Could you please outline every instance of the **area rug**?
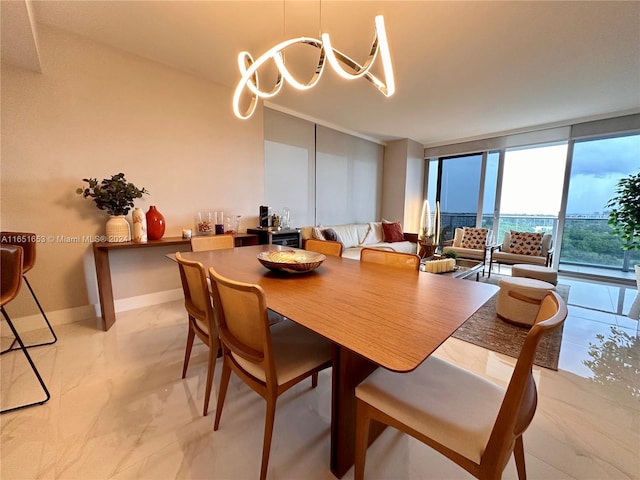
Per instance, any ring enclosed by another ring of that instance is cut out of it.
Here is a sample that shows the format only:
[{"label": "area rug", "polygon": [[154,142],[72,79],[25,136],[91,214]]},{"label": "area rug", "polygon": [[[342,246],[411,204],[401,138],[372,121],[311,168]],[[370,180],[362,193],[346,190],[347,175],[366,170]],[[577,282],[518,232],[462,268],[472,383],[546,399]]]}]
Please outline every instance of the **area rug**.
[{"label": "area rug", "polygon": [[[454,333],[453,337],[514,358],[518,357],[529,329],[511,324],[499,319],[496,315],[496,308],[497,292]],[[536,365],[558,371],[558,362],[563,331],[561,327],[550,333],[540,342],[534,362]],[[556,287],[556,292],[567,302],[570,286],[559,284]],[[493,274],[489,280],[485,277],[480,277],[480,281],[496,284],[501,277]]]}]

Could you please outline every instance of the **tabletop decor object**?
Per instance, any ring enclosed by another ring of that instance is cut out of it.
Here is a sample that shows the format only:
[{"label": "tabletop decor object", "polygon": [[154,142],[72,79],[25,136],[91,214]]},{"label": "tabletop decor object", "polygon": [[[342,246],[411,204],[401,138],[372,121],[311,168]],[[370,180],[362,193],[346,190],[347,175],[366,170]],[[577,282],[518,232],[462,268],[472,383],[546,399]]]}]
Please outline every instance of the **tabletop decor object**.
[{"label": "tabletop decor object", "polygon": [[213,213],[210,211],[202,211],[196,213],[195,218],[196,235],[210,235],[214,233],[214,222]]},{"label": "tabletop decor object", "polygon": [[260,263],[271,270],[289,273],[304,273],[312,271],[319,267],[326,258],[325,254],[302,250],[278,250],[276,251],[270,251],[260,252],[257,256]]},{"label": "tabletop decor object", "polygon": [[132,238],[134,242],[139,243],[146,243],[148,238],[147,235],[147,223],[145,214],[141,208],[137,207],[133,209],[132,215],[133,233]]},{"label": "tabletop decor object", "polygon": [[129,223],[125,217],[134,206],[134,199],[138,198],[142,198],[143,194],[150,194],[144,187],[140,189],[133,184],[127,181],[124,173],[119,173],[99,182],[96,178],[84,178],[83,181],[88,183],[88,187],[84,188],[77,188],[76,193],[81,195],[85,198],[92,198],[98,209],[107,211],[110,217],[106,224],[106,233],[107,241],[114,242],[131,241],[131,231]]},{"label": "tabletop decor object", "polygon": [[162,238],[165,232],[165,228],[166,226],[164,216],[157,210],[156,206],[150,206],[150,207],[146,214],[147,226],[147,235],[149,240],[158,240]]}]

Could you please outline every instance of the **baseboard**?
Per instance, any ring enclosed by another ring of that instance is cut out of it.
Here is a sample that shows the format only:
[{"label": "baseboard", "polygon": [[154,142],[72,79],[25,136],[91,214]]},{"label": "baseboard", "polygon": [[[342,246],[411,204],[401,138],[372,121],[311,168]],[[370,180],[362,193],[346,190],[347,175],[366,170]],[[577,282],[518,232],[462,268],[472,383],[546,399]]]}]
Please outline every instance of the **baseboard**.
[{"label": "baseboard", "polygon": [[184,298],[184,294],[182,288],[170,290],[121,299],[114,301],[115,312],[117,313],[154,305],[170,302]]},{"label": "baseboard", "polygon": [[[139,296],[115,300],[114,305],[116,313],[169,302],[184,298],[182,289],[178,288]],[[88,305],[54,311],[45,311],[48,319],[52,326],[67,324],[85,320],[92,318],[96,318],[101,316],[100,306],[92,304]],[[34,330],[47,327],[40,313],[16,318],[12,317],[12,321],[17,325],[20,325],[19,330],[24,331]]]}]

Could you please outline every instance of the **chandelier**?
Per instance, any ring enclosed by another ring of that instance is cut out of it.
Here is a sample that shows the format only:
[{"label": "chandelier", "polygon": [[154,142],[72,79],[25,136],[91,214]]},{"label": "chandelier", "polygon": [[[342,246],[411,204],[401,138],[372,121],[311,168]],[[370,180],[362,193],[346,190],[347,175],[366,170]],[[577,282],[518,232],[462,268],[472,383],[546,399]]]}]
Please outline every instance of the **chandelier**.
[{"label": "chandelier", "polygon": [[[238,65],[241,77],[235,89],[233,97],[233,112],[239,119],[249,119],[256,109],[258,98],[266,99],[271,98],[278,94],[285,82],[299,90],[308,90],[315,86],[320,79],[327,63],[331,66],[336,73],[343,78],[349,80],[364,78],[373,84],[386,97],[392,96],[395,91],[395,84],[389,48],[383,16],[378,14],[375,18],[375,32],[369,55],[365,62],[361,65],[350,57],[333,47],[329,34],[323,32],[320,39],[309,37],[300,37],[284,41],[276,45],[254,60],[249,52],[243,51],[238,56]],[[320,49],[319,59],[312,77],[307,83],[299,82],[291,73],[285,65],[285,49],[297,44],[306,44]],[[269,90],[260,89],[258,69],[271,59],[274,63],[278,71],[274,87]],[[380,56],[384,78],[384,82],[374,75],[370,70],[378,56]],[[251,99],[248,109],[242,112],[240,108],[240,100],[247,88]]]}]

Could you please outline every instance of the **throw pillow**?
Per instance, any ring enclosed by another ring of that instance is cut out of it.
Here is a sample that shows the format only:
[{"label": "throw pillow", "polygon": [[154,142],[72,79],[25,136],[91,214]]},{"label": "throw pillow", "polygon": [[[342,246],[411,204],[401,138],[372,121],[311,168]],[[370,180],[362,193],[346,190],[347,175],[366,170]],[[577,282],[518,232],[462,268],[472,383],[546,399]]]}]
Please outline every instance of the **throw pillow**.
[{"label": "throw pillow", "polygon": [[334,229],[330,228],[327,228],[321,231],[323,235],[325,240],[342,242],[341,241]]},{"label": "throw pillow", "polygon": [[488,229],[484,228],[469,228],[465,227],[463,230],[463,235],[461,243],[461,248],[478,249],[483,249],[485,245]]},{"label": "throw pillow", "polygon": [[510,242],[509,249],[510,253],[535,256],[539,256],[541,252],[541,244],[543,233],[522,232],[514,231],[510,231]]},{"label": "throw pillow", "polygon": [[392,223],[382,223],[383,235],[383,239],[385,243],[403,242],[404,238],[402,226],[399,221]]},{"label": "throw pillow", "polygon": [[314,239],[322,240],[326,240],[321,228],[317,227],[314,227],[312,228],[311,237]]}]

